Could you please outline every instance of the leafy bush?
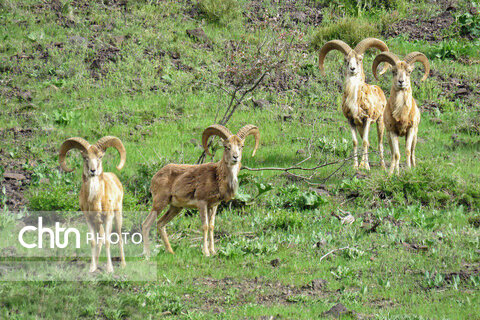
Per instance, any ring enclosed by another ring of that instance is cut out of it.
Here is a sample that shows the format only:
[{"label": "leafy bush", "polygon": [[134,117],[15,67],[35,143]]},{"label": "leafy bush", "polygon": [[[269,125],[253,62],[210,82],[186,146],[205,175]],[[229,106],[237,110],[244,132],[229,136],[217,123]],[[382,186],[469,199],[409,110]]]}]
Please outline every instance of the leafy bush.
[{"label": "leafy bush", "polygon": [[456,16],[456,26],[459,30],[461,35],[464,36],[470,36],[473,38],[479,38],[480,36],[480,14],[473,15],[468,12]]},{"label": "leafy bush", "polygon": [[78,194],[71,192],[72,187],[65,185],[52,185],[42,184],[41,187],[31,192],[29,196],[29,209],[33,211],[75,211],[79,210],[78,198]]},{"label": "leafy bush", "polygon": [[430,47],[427,49],[426,54],[430,59],[436,58],[441,59],[457,59],[461,57],[468,56],[474,56],[477,54],[473,51],[477,51],[478,43],[472,42],[474,43],[469,42],[453,40],[444,40],[438,44]]},{"label": "leafy bush", "polygon": [[257,256],[270,254],[278,251],[278,245],[270,243],[263,237],[255,239],[247,239],[243,238],[238,240],[229,242],[219,251],[219,255],[229,258],[237,257],[248,254],[252,254]]},{"label": "leafy bush", "polygon": [[319,195],[313,191],[305,191],[301,190],[294,184],[284,188],[280,188],[276,196],[269,200],[269,204],[271,207],[275,207],[292,208],[301,210],[310,209],[314,209],[327,202],[328,201],[324,199]]},{"label": "leafy bush", "polygon": [[348,141],[344,138],[340,140],[330,139],[324,136],[319,139],[317,143],[318,143],[318,147],[322,152],[323,153],[329,153],[342,157],[348,156],[350,149]]},{"label": "leafy bush", "polygon": [[357,201],[372,202],[376,202],[380,199],[385,199],[395,205],[420,205],[443,208],[443,207],[463,205],[471,209],[480,208],[480,187],[478,183],[473,181],[469,183],[455,176],[443,176],[440,171],[428,166],[420,166],[414,169],[406,171],[398,176],[394,176],[387,180],[382,174],[368,179],[344,181],[339,188],[340,191],[346,193],[347,197],[357,198]]},{"label": "leafy bush", "polygon": [[322,47],[325,42],[336,39],[340,39],[353,47],[359,42],[365,38],[370,37],[376,37],[379,35],[379,31],[378,27],[365,19],[357,18],[345,17],[334,23],[319,28],[311,44],[314,49],[318,49]]},{"label": "leafy bush", "polygon": [[230,21],[235,19],[237,17],[239,10],[239,6],[237,0],[199,0],[197,5],[200,10],[206,17],[210,21],[225,24]]}]

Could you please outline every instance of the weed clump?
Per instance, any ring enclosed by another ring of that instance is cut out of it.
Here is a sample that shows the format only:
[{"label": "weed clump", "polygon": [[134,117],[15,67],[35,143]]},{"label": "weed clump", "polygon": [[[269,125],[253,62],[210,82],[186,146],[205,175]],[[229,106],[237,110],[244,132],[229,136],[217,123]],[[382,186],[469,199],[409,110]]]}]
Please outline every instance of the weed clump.
[{"label": "weed clump", "polygon": [[362,40],[368,37],[377,37],[380,32],[377,26],[374,25],[362,18],[356,18],[344,17],[338,21],[329,25],[319,28],[311,44],[314,49],[318,49],[322,47],[325,42],[336,39],[340,39],[353,47]]},{"label": "weed clump", "polygon": [[228,22],[234,20],[238,16],[239,8],[238,2],[235,0],[198,0],[197,5],[200,10],[209,21],[222,24],[228,24]]}]

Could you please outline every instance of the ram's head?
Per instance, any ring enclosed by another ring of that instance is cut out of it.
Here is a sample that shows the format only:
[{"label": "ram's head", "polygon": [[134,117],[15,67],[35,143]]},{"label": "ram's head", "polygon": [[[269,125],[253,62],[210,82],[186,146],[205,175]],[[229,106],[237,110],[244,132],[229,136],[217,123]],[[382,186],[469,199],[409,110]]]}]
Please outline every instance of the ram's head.
[{"label": "ram's head", "polygon": [[247,125],[240,129],[236,135],[232,134],[227,128],[221,125],[216,124],[210,126],[204,130],[202,137],[202,143],[206,153],[211,155],[208,149],[208,140],[211,136],[215,135],[219,136],[222,140],[224,148],[223,159],[224,162],[231,166],[235,165],[241,162],[243,148],[246,137],[252,134],[255,138],[255,147],[252,156],[254,156],[259,145],[260,135],[258,127],[253,125]]},{"label": "ram's head", "polygon": [[60,148],[59,155],[59,161],[62,169],[67,172],[70,172],[74,170],[66,166],[66,156],[69,150],[74,149],[79,150],[83,158],[84,162],[83,172],[84,176],[89,177],[100,176],[103,172],[102,163],[102,159],[107,149],[110,147],[116,148],[120,155],[120,162],[117,167],[118,170],[122,169],[126,160],[126,151],[120,139],[112,136],[106,136],[98,140],[97,144],[91,145],[85,139],[78,137],[70,138],[64,141]]},{"label": "ram's head", "polygon": [[373,62],[372,67],[373,73],[376,79],[377,77],[377,69],[378,65],[382,62],[386,62],[392,66],[393,81],[393,85],[396,90],[405,90],[410,88],[411,84],[410,78],[413,70],[415,62],[420,62],[423,64],[425,71],[422,81],[424,81],[428,76],[430,71],[430,67],[428,59],[423,53],[417,52],[413,52],[406,55],[403,61],[394,54],[390,52],[383,52],[376,56]]}]

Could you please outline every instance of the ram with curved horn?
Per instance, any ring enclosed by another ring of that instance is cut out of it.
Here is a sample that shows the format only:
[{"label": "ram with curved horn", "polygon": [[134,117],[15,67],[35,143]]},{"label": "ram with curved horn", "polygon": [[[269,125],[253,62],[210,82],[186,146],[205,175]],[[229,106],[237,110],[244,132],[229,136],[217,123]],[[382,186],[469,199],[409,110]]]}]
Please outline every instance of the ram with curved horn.
[{"label": "ram with curved horn", "polygon": [[66,155],[72,149],[80,150],[83,160],[82,184],[79,196],[80,208],[86,219],[92,240],[90,239],[92,260],[90,266],[90,272],[97,270],[102,244],[104,241],[107,253],[107,272],[113,272],[113,267],[110,250],[110,243],[113,221],[115,217],[116,230],[119,240],[121,260],[121,266],[126,267],[121,230],[122,226],[122,212],[123,190],[122,184],[114,173],[103,171],[102,163],[102,159],[107,149],[111,147],[116,148],[120,155],[120,162],[117,167],[118,170],[122,169],[126,160],[126,151],[120,139],[112,136],[107,136],[100,139],[96,144],[92,145],[82,138],[77,137],[66,139],[60,147],[59,156],[60,167],[65,171],[70,172],[74,170],[66,166]]},{"label": "ram with curved horn", "polygon": [[242,152],[245,140],[249,135],[253,135],[255,139],[254,155],[259,145],[260,135],[258,127],[253,125],[247,125],[240,129],[237,135],[232,134],[227,128],[221,125],[215,124],[205,129],[202,135],[202,144],[207,154],[211,154],[208,150],[208,142],[210,137],[217,136],[222,139],[224,150],[222,158],[219,162],[195,165],[175,164],[168,164],[157,172],[152,179],[150,190],[153,198],[153,206],[151,212],[143,223],[142,230],[144,245],[144,255],[148,258],[150,254],[149,243],[149,231],[160,214],[168,207],[165,213],[157,220],[157,229],[164,243],[167,252],[173,253],[166,231],[166,224],[179,214],[183,208],[193,208],[198,209],[203,229],[203,252],[205,256],[215,254],[214,241],[214,230],[216,210],[220,202],[232,200],[238,188],[238,174],[241,167]]},{"label": "ram with curved horn", "polygon": [[[324,60],[329,51],[335,50],[340,51],[344,56],[345,78],[342,105],[342,110],[344,115],[347,119],[350,129],[353,141],[354,169],[363,168],[369,171],[370,168],[368,156],[369,140],[369,132],[371,123],[375,122],[377,126],[380,159],[382,168],[386,168],[383,155],[383,135],[384,129],[383,114],[386,103],[386,99],[384,94],[380,87],[373,85],[366,84],[363,68],[363,54],[370,48],[376,48],[383,52],[388,51],[387,45],[381,40],[374,38],[366,38],[357,44],[353,50],[348,44],[340,40],[332,40],[326,43],[321,49],[319,53],[319,69],[324,75]],[[359,167],[357,157],[357,148],[358,144],[357,135],[357,131],[363,141],[363,149],[362,160]]]},{"label": "ram with curved horn", "polygon": [[375,77],[377,78],[377,69],[379,64],[383,62],[391,64],[393,76],[389,99],[388,99],[384,114],[386,128],[392,155],[392,159],[389,172],[390,174],[399,173],[399,167],[400,157],[398,136],[406,136],[406,166],[409,168],[416,165],[415,152],[420,121],[420,112],[412,93],[411,80],[411,74],[413,70],[415,61],[423,64],[425,71],[422,82],[428,77],[430,71],[430,67],[428,59],[423,53],[417,52],[409,53],[402,62],[395,54],[389,52],[385,52],[377,55],[373,62],[372,68]]}]

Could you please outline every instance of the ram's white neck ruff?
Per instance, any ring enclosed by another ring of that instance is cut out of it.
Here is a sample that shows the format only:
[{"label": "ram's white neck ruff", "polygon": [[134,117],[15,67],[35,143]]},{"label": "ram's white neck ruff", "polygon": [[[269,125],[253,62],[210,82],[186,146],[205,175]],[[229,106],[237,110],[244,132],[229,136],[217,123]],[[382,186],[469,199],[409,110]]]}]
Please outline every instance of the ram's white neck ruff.
[{"label": "ram's white neck ruff", "polygon": [[345,86],[344,91],[346,93],[346,97],[345,101],[346,105],[351,111],[352,115],[356,116],[358,113],[358,92],[362,83],[361,77],[359,72],[357,75],[351,76],[347,75],[345,82]]},{"label": "ram's white neck ruff", "polygon": [[231,166],[229,166],[230,171],[229,169],[228,181],[229,187],[236,192],[236,191],[238,188],[238,174],[240,169],[240,165],[238,162],[238,164]]},{"label": "ram's white neck ruff", "polygon": [[100,183],[99,178],[98,176],[88,177],[88,200],[89,202],[93,201],[98,194],[100,189]]},{"label": "ram's white neck ruff", "polygon": [[398,90],[395,95],[393,103],[392,114],[395,119],[398,119],[402,117],[405,113],[409,113],[412,104],[411,91],[410,89],[405,89],[403,90]]}]

